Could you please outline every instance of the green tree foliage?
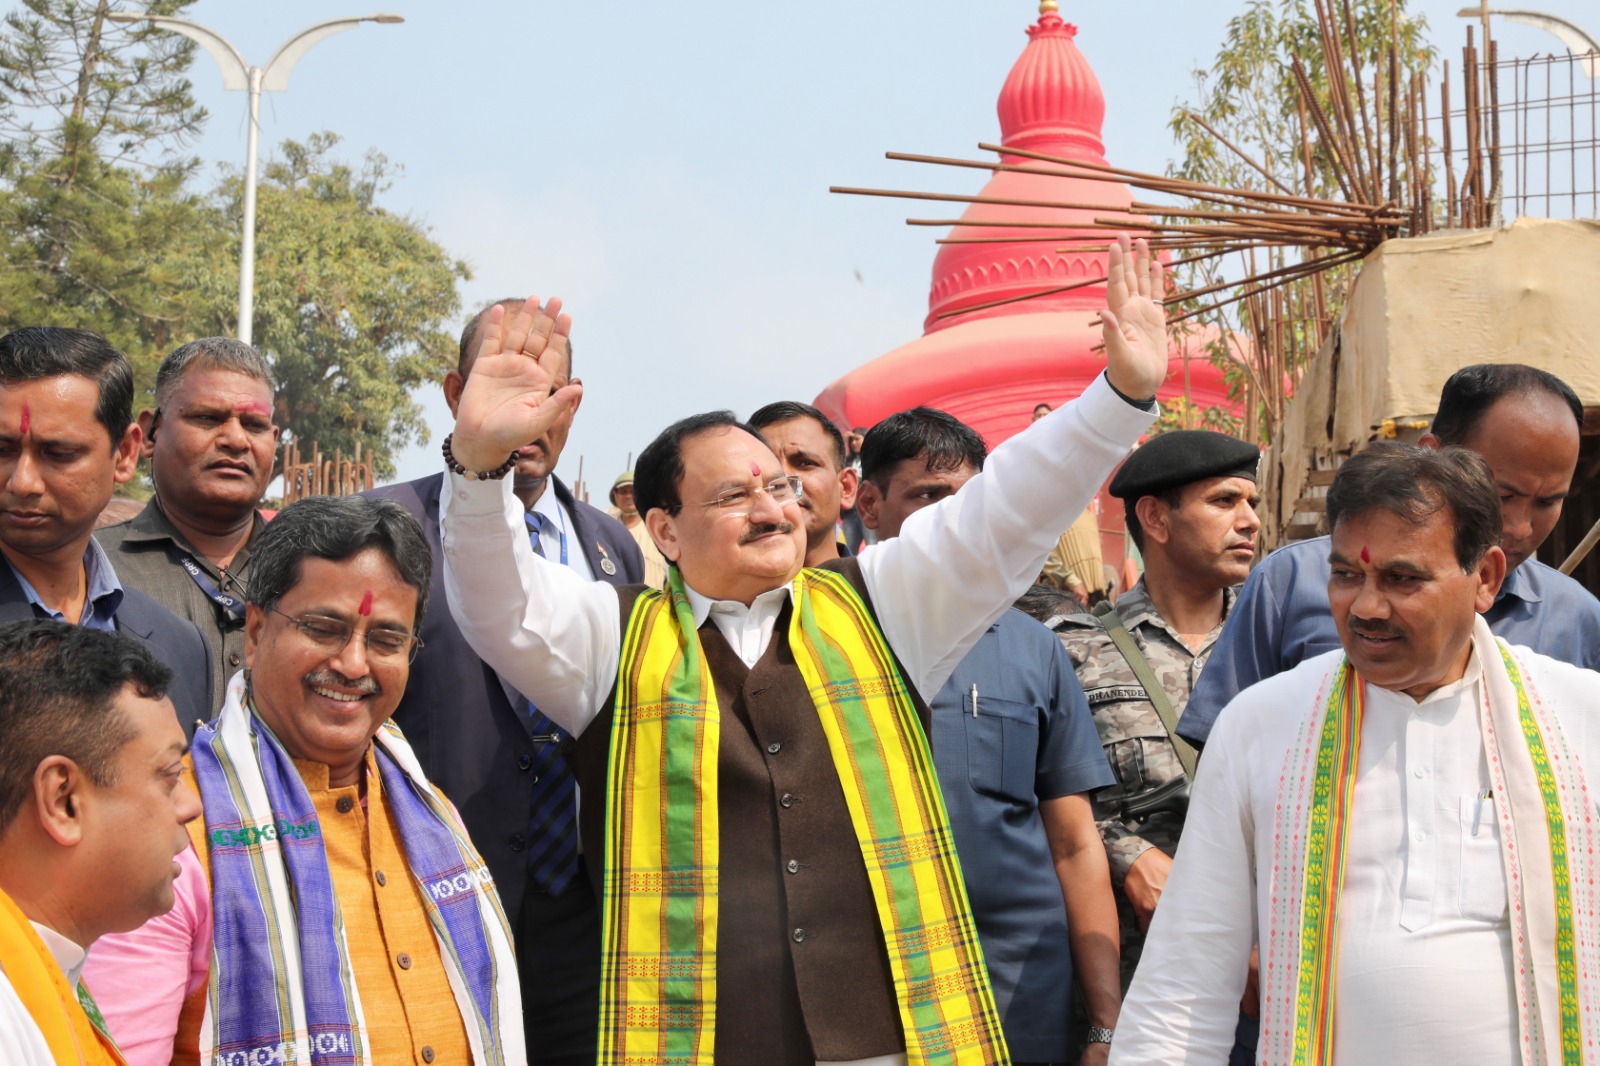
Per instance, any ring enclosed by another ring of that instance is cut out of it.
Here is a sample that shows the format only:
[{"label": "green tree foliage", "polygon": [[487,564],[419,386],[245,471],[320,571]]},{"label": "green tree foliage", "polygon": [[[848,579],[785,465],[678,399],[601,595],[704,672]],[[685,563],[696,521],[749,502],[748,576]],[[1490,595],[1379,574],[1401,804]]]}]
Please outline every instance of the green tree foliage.
[{"label": "green tree foliage", "polygon": [[[195,47],[187,39],[140,23],[125,27],[106,18],[117,9],[181,15],[193,0],[156,0],[135,5],[109,0],[25,0],[0,20],[0,332],[23,325],[75,326],[99,330],[131,356],[139,383],[148,390],[164,353],[195,337],[236,331],[242,176],[228,171],[214,189],[201,186],[198,162],[184,152],[208,116],[194,103],[187,75]],[[301,144],[286,142],[264,168],[258,190],[255,343],[273,361],[278,378],[277,419],[294,439],[350,453],[357,442],[372,453],[378,475],[391,475],[393,449],[428,435],[410,391],[450,366],[459,302],[455,285],[468,271],[433,241],[422,223],[379,206],[399,169],[374,152],[354,168],[334,157],[338,137],[323,132]]]},{"label": "green tree foliage", "polygon": [[[195,309],[191,294],[178,283],[214,220],[208,206],[186,187],[197,163],[181,153],[207,116],[194,102],[186,76],[194,46],[180,37],[109,22],[110,1],[26,0],[0,24],[0,328],[24,324],[93,325],[130,353],[144,380],[154,371],[154,352],[169,344]],[[191,0],[159,0],[149,6],[154,13],[180,12]]]},{"label": "green tree foliage", "polygon": [[[1228,22],[1221,47],[1209,70],[1195,71],[1195,98],[1174,108],[1169,125],[1182,158],[1168,168],[1172,175],[1215,186],[1344,200],[1328,145],[1321,144],[1309,117],[1302,132],[1300,95],[1291,60],[1299,59],[1321,108],[1329,109],[1329,72],[1316,10],[1311,0],[1251,0],[1244,11]],[[1247,386],[1251,378],[1227,350],[1226,333],[1245,326],[1248,303],[1232,303],[1207,324],[1195,318],[1195,327],[1214,326],[1211,358],[1223,369],[1235,396],[1254,405],[1244,420],[1263,443],[1270,438],[1281,417],[1286,384],[1291,389],[1335,317],[1355,269],[1346,265],[1289,286],[1276,298],[1289,330],[1272,352],[1262,354],[1254,389]],[[1387,99],[1377,97],[1375,78],[1388,79],[1387,56],[1395,43],[1402,87],[1431,66],[1435,52],[1427,40],[1425,18],[1407,12],[1405,0],[1328,0],[1346,69],[1332,73],[1350,77],[1352,100],[1360,94],[1368,114],[1387,113]],[[1299,252],[1267,248],[1243,258],[1226,257],[1179,268],[1177,281],[1182,289],[1198,289],[1296,262]],[[1378,130],[1362,124],[1357,134],[1377,144]],[[1350,48],[1351,30],[1358,47]]]},{"label": "green tree foliage", "polygon": [[[398,169],[379,153],[369,151],[358,168],[335,159],[336,135],[320,132],[303,143],[285,141],[278,157],[266,165],[257,191],[257,262],[254,343],[272,359],[278,379],[277,410],[280,426],[304,444],[315,441],[325,454],[341,448],[348,457],[357,442],[373,452],[377,475],[392,476],[392,450],[429,436],[411,390],[452,366],[459,305],[456,282],[471,276],[465,264],[449,257],[417,220],[383,210],[377,198],[390,187]],[[213,333],[233,328],[238,245],[219,241],[205,274]],[[220,189],[221,215],[239,218],[242,180],[233,174]]]}]

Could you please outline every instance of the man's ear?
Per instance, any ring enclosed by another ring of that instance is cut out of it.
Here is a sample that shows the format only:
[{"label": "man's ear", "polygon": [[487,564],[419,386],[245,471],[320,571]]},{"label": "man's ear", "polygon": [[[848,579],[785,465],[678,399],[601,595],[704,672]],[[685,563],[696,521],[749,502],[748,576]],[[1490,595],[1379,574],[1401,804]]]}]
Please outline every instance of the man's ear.
[{"label": "man's ear", "polygon": [[453,419],[456,415],[465,381],[463,376],[456,368],[447,372],[443,382],[443,389],[446,401]]},{"label": "man's ear", "polygon": [[1482,614],[1492,606],[1507,572],[1506,557],[1501,547],[1497,545],[1487,550],[1476,568],[1476,573],[1480,583],[1475,595],[1474,607],[1477,613]]},{"label": "man's ear", "polygon": [[1435,435],[1431,431],[1422,435],[1417,441],[1418,445],[1435,450],[1441,449],[1444,445],[1442,441]]},{"label": "man's ear", "polygon": [[848,510],[855,506],[861,487],[859,474],[853,466],[846,465],[840,472],[839,477],[841,489],[840,504],[842,510]]},{"label": "man's ear", "polygon": [[267,618],[267,612],[257,605],[250,603],[246,605],[244,665],[247,671],[253,669],[255,656],[260,643],[262,631]]},{"label": "man's ear", "polygon": [[142,452],[143,433],[139,421],[129,423],[115,449],[114,464],[114,478],[117,483],[125,483],[131,480],[137,471],[137,465]]},{"label": "man's ear", "polygon": [[879,525],[879,511],[882,501],[881,491],[875,482],[868,479],[863,479],[858,482],[856,501],[856,510],[866,528],[876,531]]},{"label": "man's ear", "polygon": [[644,517],[646,527],[662,556],[670,562],[680,562],[682,551],[674,518],[667,513],[665,509],[657,507],[650,510]]},{"label": "man's ear", "polygon": [[157,409],[145,408],[140,411],[136,419],[143,436],[141,451],[141,458],[148,460],[153,457],[153,452],[155,440],[155,427],[158,415]]},{"label": "man's ear", "polygon": [[36,769],[33,778],[33,808],[42,830],[60,847],[76,846],[83,838],[84,792],[89,783],[86,775],[76,763],[65,756],[53,755],[42,761]]},{"label": "man's ear", "polygon": [[1134,506],[1145,540],[1164,545],[1170,540],[1171,533],[1168,518],[1170,508],[1166,503],[1154,496],[1147,495],[1139,498]]}]

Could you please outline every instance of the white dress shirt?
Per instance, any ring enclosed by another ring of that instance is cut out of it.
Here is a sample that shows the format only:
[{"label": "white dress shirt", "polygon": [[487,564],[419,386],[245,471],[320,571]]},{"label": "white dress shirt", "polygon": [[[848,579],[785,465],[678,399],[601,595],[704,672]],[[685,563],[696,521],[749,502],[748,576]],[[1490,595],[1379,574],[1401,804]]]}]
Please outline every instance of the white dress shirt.
[{"label": "white dress shirt", "polygon": [[[862,554],[860,564],[879,624],[917,690],[930,699],[983,631],[1032,583],[1059,533],[1080,511],[1156,416],[1119,398],[1101,376],[1074,401],[1000,446],[963,491],[908,518],[900,536]],[[617,589],[589,581],[531,552],[521,509],[508,481],[471,481],[453,473],[444,480],[441,518],[446,591],[452,613],[473,651],[552,719],[576,736],[597,716],[617,677],[622,633]],[[697,623],[709,616],[743,660],[753,665],[765,649],[790,586],[763,593],[752,605],[710,600],[689,589]]]},{"label": "white dress shirt", "polygon": [[[1462,679],[1419,700],[1367,684],[1339,922],[1340,934],[1333,1005],[1335,1065],[1382,1063],[1512,1063],[1520,1061],[1505,874],[1478,715],[1481,668],[1474,654]],[[1327,672],[1343,652],[1326,653],[1247,689],[1227,705],[1207,743],[1180,846],[1117,1027],[1110,1061],[1118,1064],[1223,1064],[1228,1060],[1250,952],[1271,902],[1274,819],[1282,766]],[[1527,681],[1543,695],[1590,776],[1600,771],[1600,730],[1589,727],[1600,692],[1600,675],[1524,651]]]},{"label": "white dress shirt", "polygon": [[[54,1066],[55,1062],[42,1032],[18,996],[9,979],[0,979],[0,1062],[10,1066]],[[56,963],[66,976],[69,985],[75,989],[87,960],[87,951],[65,937],[38,923],[30,923],[41,938]],[[3,968],[0,968],[0,978],[4,978]]]}]

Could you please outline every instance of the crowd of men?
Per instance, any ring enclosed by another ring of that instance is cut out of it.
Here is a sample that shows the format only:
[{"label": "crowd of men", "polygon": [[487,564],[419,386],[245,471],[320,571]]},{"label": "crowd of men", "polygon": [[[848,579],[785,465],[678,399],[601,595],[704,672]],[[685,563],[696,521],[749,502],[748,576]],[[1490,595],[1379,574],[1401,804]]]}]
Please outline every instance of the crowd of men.
[{"label": "crowd of men", "polygon": [[[743,1064],[1583,1062],[1600,1033],[1600,834],[1586,777],[1600,758],[1600,601],[1535,558],[1575,478],[1584,407],[1558,378],[1516,363],[1465,367],[1448,380],[1421,445],[1375,444],[1343,463],[1327,498],[1328,535],[1258,558],[1258,449],[1217,432],[1148,433],[1168,364],[1160,264],[1126,239],[1110,251],[1103,376],[990,455],[980,434],[944,412],[918,407],[846,433],[804,402],[692,415],[666,427],[609,490],[610,513],[579,500],[555,472],[583,395],[560,300],[500,300],[468,321],[444,389],[454,420],[438,474],[354,496],[303,499],[266,521],[259,510],[279,438],[271,364],[246,343],[208,337],[169,353],[138,416],[129,361],[94,332],[27,327],[0,338],[0,1060],[8,1063]],[[1065,547],[1108,475],[1144,574],[1120,596]],[[96,519],[144,458],[155,494],[133,518],[95,532]]]}]

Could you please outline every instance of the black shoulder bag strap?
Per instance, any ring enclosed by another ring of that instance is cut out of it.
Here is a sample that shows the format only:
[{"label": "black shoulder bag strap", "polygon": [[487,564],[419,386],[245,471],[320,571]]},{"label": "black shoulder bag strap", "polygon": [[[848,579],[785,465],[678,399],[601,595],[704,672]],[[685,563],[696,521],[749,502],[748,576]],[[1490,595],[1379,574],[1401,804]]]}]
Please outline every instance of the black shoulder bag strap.
[{"label": "black shoulder bag strap", "polygon": [[1177,733],[1178,716],[1147,660],[1109,601],[1104,599],[1093,608],[1094,613],[1144,689],[1162,722],[1187,778],[1192,781],[1196,773],[1197,755],[1195,748]]}]

